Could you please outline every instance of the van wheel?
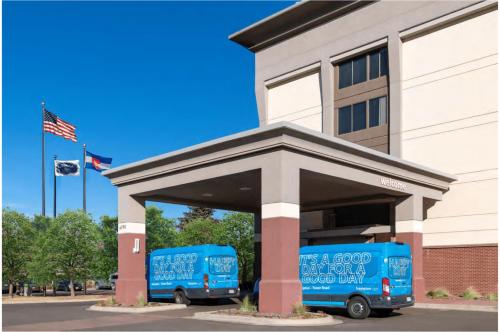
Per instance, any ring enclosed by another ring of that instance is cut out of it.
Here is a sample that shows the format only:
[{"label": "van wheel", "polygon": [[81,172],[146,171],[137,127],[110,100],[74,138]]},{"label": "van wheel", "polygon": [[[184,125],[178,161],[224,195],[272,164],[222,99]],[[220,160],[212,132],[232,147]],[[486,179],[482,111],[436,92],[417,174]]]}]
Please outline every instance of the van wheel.
[{"label": "van wheel", "polygon": [[351,298],[347,304],[347,310],[350,317],[354,319],[364,319],[369,316],[370,312],[370,309],[365,299],[359,296],[354,296],[356,297]]},{"label": "van wheel", "polygon": [[191,302],[185,295],[183,291],[181,289],[180,291],[176,291],[174,294],[174,300],[176,304],[182,304],[189,305]]},{"label": "van wheel", "polygon": [[390,316],[393,311],[393,309],[375,309],[374,312],[377,316],[383,317],[387,317]]}]

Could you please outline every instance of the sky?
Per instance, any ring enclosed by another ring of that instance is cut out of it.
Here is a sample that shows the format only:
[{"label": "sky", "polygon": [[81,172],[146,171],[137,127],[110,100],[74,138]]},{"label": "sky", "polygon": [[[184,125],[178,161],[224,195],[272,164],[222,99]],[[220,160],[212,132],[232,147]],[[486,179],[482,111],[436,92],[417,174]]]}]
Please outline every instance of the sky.
[{"label": "sky", "polygon": [[[56,154],[60,160],[83,159],[82,144],[92,153],[113,158],[112,167],[118,166],[259,126],[254,91],[254,55],[243,47],[228,40],[229,35],[292,4],[288,2],[251,2],[3,2],[3,52],[2,147],[3,187],[2,204],[31,216],[41,213],[41,102],[45,100],[47,109],[76,127],[77,143],[49,134],[45,134],[46,200],[46,214],[53,215],[53,158]],[[87,170],[87,211],[96,219],[103,215],[115,216],[117,212],[117,192],[108,179],[93,170]],[[57,212],[82,207],[82,176],[57,178]],[[179,217],[186,208],[170,204],[159,204],[166,217]]]}]

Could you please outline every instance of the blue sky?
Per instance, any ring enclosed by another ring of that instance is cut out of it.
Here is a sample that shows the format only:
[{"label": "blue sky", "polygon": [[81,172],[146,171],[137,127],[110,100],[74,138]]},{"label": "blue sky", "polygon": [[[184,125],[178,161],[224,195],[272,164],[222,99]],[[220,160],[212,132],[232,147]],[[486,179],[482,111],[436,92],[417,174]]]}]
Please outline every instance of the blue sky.
[{"label": "blue sky", "polygon": [[[227,39],[228,35],[291,4],[287,2],[94,2],[3,2],[3,207],[9,206],[30,215],[41,212],[41,119],[40,102],[46,100],[47,109],[77,127],[78,143],[46,133],[46,207],[48,215],[52,215],[53,154],[61,159],[82,159],[82,144],[86,143],[90,152],[113,158],[114,167],[258,126],[254,89],[254,62],[252,53]],[[87,209],[96,219],[103,215],[116,215],[116,189],[97,172],[87,171]],[[82,177],[60,177],[57,185],[58,211],[82,207]],[[184,207],[161,204],[167,217],[181,216]]]}]

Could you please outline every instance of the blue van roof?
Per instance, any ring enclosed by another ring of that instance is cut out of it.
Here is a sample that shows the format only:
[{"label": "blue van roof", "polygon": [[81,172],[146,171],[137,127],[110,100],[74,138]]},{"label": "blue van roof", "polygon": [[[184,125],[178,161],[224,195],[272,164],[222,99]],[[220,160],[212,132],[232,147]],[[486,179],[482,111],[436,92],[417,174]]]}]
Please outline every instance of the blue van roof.
[{"label": "blue van roof", "polygon": [[153,250],[149,255],[155,255],[160,254],[173,253],[178,252],[178,253],[198,251],[204,251],[207,255],[212,254],[237,254],[233,247],[229,245],[207,244],[202,245],[186,246],[178,247],[164,248]]},{"label": "blue van roof", "polygon": [[343,251],[349,251],[372,250],[387,250],[389,253],[394,252],[394,254],[405,254],[410,255],[411,251],[409,245],[404,243],[396,242],[385,242],[381,243],[363,243],[341,244],[323,245],[319,245],[305,246],[300,248],[300,253],[310,253],[323,252],[328,250]]}]

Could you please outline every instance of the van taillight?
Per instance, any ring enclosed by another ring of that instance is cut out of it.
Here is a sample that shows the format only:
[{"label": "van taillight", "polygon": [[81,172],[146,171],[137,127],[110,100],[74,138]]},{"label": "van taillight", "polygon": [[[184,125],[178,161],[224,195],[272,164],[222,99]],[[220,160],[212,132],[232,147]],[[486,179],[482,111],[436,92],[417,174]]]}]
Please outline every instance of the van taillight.
[{"label": "van taillight", "polygon": [[204,278],[203,276],[204,282],[204,288],[207,289],[209,288],[209,279],[208,274],[204,274]]},{"label": "van taillight", "polygon": [[390,282],[388,278],[383,278],[382,281],[382,286],[383,296],[390,296]]}]

